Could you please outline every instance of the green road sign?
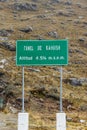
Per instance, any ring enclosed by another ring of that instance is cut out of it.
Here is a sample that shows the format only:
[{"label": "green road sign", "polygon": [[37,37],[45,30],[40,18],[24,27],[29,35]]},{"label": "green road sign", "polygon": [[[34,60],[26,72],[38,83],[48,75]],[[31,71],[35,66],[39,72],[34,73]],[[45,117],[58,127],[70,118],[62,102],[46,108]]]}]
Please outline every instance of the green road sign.
[{"label": "green road sign", "polygon": [[68,63],[68,41],[66,40],[18,40],[16,43],[16,65],[19,66],[39,66],[50,65],[48,66],[53,65],[67,65]]}]

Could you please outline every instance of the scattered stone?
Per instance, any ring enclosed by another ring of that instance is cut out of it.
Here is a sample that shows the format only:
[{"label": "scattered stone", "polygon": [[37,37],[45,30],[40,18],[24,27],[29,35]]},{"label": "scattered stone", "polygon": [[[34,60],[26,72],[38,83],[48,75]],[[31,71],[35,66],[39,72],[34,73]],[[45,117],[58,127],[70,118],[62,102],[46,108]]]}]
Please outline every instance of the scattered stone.
[{"label": "scattered stone", "polygon": [[53,87],[50,87],[49,90],[46,90],[45,95],[47,98],[51,98],[55,100],[59,100],[58,89],[55,87],[51,88]]},{"label": "scattered stone", "polygon": [[37,36],[37,40],[44,40],[43,36],[39,35]]},{"label": "scattered stone", "polygon": [[40,71],[39,69],[32,68],[28,68],[29,71],[37,72],[41,72]]},{"label": "scattered stone", "polygon": [[71,78],[69,79],[64,79],[64,82],[69,83],[73,86],[80,86],[87,85],[87,78],[81,78],[79,79],[75,78]]},{"label": "scattered stone", "polygon": [[0,36],[4,36],[5,37],[9,36],[9,33],[5,30],[0,30]]},{"label": "scattered stone", "polygon": [[80,8],[82,8],[82,4],[80,3],[75,4]]},{"label": "scattered stone", "polygon": [[0,63],[4,64],[8,61],[6,59],[2,59],[0,62]]},{"label": "scattered stone", "polygon": [[75,49],[75,53],[77,53],[85,55],[85,53],[81,50]]},{"label": "scattered stone", "polygon": [[85,123],[87,121],[80,119],[80,123]]},{"label": "scattered stone", "polygon": [[67,17],[71,17],[73,15],[77,15],[75,13],[70,10],[69,11],[59,10],[57,14],[55,15],[59,16],[58,15]]},{"label": "scattered stone", "polygon": [[80,110],[83,111],[87,111],[87,105],[82,105],[81,107],[80,105]]},{"label": "scattered stone", "polygon": [[11,44],[7,42],[2,42],[1,44],[0,42],[0,46],[2,46],[10,51],[16,51],[16,47]]},{"label": "scattered stone", "polygon": [[4,75],[4,72],[0,72],[0,77]]},{"label": "scattered stone", "polygon": [[37,18],[42,18],[42,19],[46,18],[46,15],[44,14],[40,15],[38,15]]},{"label": "scattered stone", "polygon": [[82,37],[78,39],[80,42],[84,42],[86,40]]},{"label": "scattered stone", "polygon": [[85,18],[82,16],[77,17],[80,19],[81,19]]},{"label": "scattered stone", "polygon": [[13,30],[9,29],[7,30],[3,29],[1,30],[0,31],[0,36],[2,36],[6,37],[10,35],[12,32],[13,34]]},{"label": "scattered stone", "polygon": [[73,49],[69,49],[69,53],[74,53],[74,50]]},{"label": "scattered stone", "polygon": [[59,37],[57,32],[55,31],[50,31],[52,32],[48,32],[48,35],[54,38],[58,38]]},{"label": "scattered stone", "polygon": [[31,0],[34,2],[38,2],[38,0]]},{"label": "scattered stone", "polygon": [[87,32],[83,34],[83,35],[87,37]]},{"label": "scattered stone", "polygon": [[0,0],[0,2],[6,2],[8,0]]},{"label": "scattered stone", "polygon": [[75,19],[73,22],[76,24],[80,24],[80,20],[79,19]]},{"label": "scattered stone", "polygon": [[34,3],[35,4],[31,3],[14,3],[16,4],[12,5],[12,7],[14,10],[21,11],[25,11],[23,10],[28,11],[36,11],[37,9],[37,5]]},{"label": "scattered stone", "polygon": [[11,106],[10,105],[9,109],[11,113],[15,114],[19,111],[17,109]]},{"label": "scattered stone", "polygon": [[44,100],[45,99],[40,98],[40,102],[42,102],[43,104]]},{"label": "scattered stone", "polygon": [[3,69],[5,65],[7,65],[8,64],[6,59],[2,59],[0,62],[0,68]]},{"label": "scattered stone", "polygon": [[0,129],[2,127],[6,127],[6,123],[4,122],[0,122]]},{"label": "scattered stone", "polygon": [[60,15],[64,15],[64,11],[63,10],[59,10],[58,14]]},{"label": "scattered stone", "polygon": [[0,110],[3,110],[5,106],[5,98],[1,96],[1,93],[0,96]]},{"label": "scattered stone", "polygon": [[8,83],[4,82],[6,81],[0,80],[0,87],[4,89],[6,87]]},{"label": "scattered stone", "polygon": [[87,25],[87,21],[84,21],[83,24]]},{"label": "scattered stone", "polygon": [[33,28],[31,27],[25,27],[27,28],[18,29],[23,32],[28,33],[33,31]]},{"label": "scattered stone", "polygon": [[60,3],[61,0],[51,0],[50,4]]},{"label": "scattered stone", "polygon": [[65,5],[72,5],[72,2],[71,1],[67,1],[66,3],[65,1]]},{"label": "scattered stone", "polygon": [[[22,97],[21,99],[20,97],[16,99],[16,102],[22,103]],[[24,101],[26,103],[28,103],[28,99],[25,98]]]},{"label": "scattered stone", "polygon": [[8,37],[0,37],[0,41],[8,41]]},{"label": "scattered stone", "polygon": [[0,65],[0,69],[3,69],[4,67],[4,65]]},{"label": "scattered stone", "polygon": [[68,117],[66,117],[66,119],[68,122],[72,122],[72,118]]}]

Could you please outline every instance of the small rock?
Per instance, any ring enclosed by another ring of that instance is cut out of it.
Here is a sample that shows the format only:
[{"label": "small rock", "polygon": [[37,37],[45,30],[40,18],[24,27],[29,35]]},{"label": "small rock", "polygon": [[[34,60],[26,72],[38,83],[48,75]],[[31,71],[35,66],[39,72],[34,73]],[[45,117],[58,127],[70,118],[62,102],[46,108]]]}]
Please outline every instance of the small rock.
[{"label": "small rock", "polygon": [[64,15],[64,11],[63,10],[59,10],[58,14],[60,15]]},{"label": "small rock", "polygon": [[80,122],[81,123],[85,123],[86,121],[81,119]]},{"label": "small rock", "polygon": [[38,0],[31,0],[34,2],[38,2]]},{"label": "small rock", "polygon": [[0,65],[0,69],[3,69],[4,67],[4,65]]},{"label": "small rock", "polygon": [[23,10],[28,11],[36,11],[37,9],[37,5],[32,3],[14,3],[16,4],[12,5],[12,8],[19,11],[25,11]]},{"label": "small rock", "polygon": [[[16,99],[16,102],[22,103],[22,97],[21,99],[20,97]],[[28,99],[25,98],[24,101],[26,103],[28,103]]]},{"label": "small rock", "polygon": [[87,32],[82,35],[87,36]]},{"label": "small rock", "polygon": [[59,10],[57,14],[56,15],[64,16],[67,17],[71,17],[73,15],[77,15],[71,11],[69,11]]},{"label": "small rock", "polygon": [[41,71],[39,69],[31,68],[28,68],[30,71],[39,72]]},{"label": "small rock", "polygon": [[51,0],[50,4],[60,3],[61,0]]},{"label": "small rock", "polygon": [[69,53],[74,53],[74,50],[70,49],[69,48]]},{"label": "small rock", "polygon": [[0,76],[3,76],[4,74],[4,72],[0,72]]},{"label": "small rock", "polygon": [[0,29],[0,36],[4,36],[5,37],[9,36],[9,34],[6,30],[2,29],[1,31]]},{"label": "small rock", "polygon": [[72,5],[72,2],[71,1],[67,1],[66,3],[65,1],[65,5]]},{"label": "small rock", "polygon": [[80,23],[79,19],[75,19],[74,22],[76,24],[80,24]]},{"label": "small rock", "polygon": [[8,0],[0,0],[0,2],[6,2]]},{"label": "small rock", "polygon": [[33,28],[31,27],[28,27],[20,29],[20,31],[27,33],[28,33],[33,31]]},{"label": "small rock", "polygon": [[6,123],[4,122],[0,122],[0,129],[2,127],[6,127]]},{"label": "small rock", "polygon": [[58,33],[55,31],[50,31],[52,32],[48,32],[48,35],[54,38],[58,38]]},{"label": "small rock", "polygon": [[80,110],[83,111],[87,111],[87,105],[82,105],[81,107],[80,105]]},{"label": "small rock", "polygon": [[80,42],[84,42],[86,40],[84,38],[80,38],[78,39]]},{"label": "small rock", "polygon": [[65,119],[69,122],[72,122],[72,118],[68,117]]},{"label": "small rock", "polygon": [[0,36],[6,37],[10,35],[10,34],[14,32],[12,29],[6,29],[8,30],[3,29],[1,30],[0,31]]},{"label": "small rock", "polygon": [[6,59],[2,59],[0,62],[0,63],[4,64],[8,61]]},{"label": "small rock", "polygon": [[77,18],[82,19],[83,19],[83,16],[80,16]]},{"label": "small rock", "polygon": [[83,24],[87,25],[87,21],[84,21]]},{"label": "small rock", "polygon": [[41,98],[40,97],[40,102],[44,103],[43,102],[45,101]]},{"label": "small rock", "polygon": [[73,86],[78,86],[87,85],[87,78],[81,78],[79,79],[75,78],[71,78],[69,79],[65,79],[65,82],[68,83],[68,82]]},{"label": "small rock", "polygon": [[19,111],[17,109],[11,106],[10,105],[9,109],[11,113],[15,114]]},{"label": "small rock", "polygon": [[80,3],[75,4],[80,8],[82,7],[82,4]]},{"label": "small rock", "polygon": [[10,51],[16,51],[16,47],[11,44],[7,42],[3,42],[1,43],[0,44],[0,45],[9,50]]},{"label": "small rock", "polygon": [[44,14],[42,15],[38,15],[37,18],[43,18],[41,19],[46,18],[46,15]]}]

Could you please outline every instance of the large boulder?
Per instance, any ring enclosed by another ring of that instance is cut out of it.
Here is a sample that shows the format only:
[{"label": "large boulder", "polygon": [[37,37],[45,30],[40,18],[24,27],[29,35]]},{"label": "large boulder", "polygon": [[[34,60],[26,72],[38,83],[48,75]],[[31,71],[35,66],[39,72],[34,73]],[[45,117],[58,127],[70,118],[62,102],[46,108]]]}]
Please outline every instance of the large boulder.
[{"label": "large boulder", "polygon": [[6,29],[1,29],[0,32],[0,36],[6,37],[10,35],[10,34],[14,32],[12,29],[4,30]]},{"label": "large boulder", "polygon": [[34,3],[16,3],[12,6],[13,8],[14,9],[18,11],[25,11],[23,10],[28,11],[36,11],[37,9],[37,5]]},{"label": "large boulder", "polygon": [[27,27],[19,29],[19,30],[23,32],[28,33],[33,31],[33,28],[31,27]]},{"label": "large boulder", "polygon": [[1,42],[0,45],[1,46],[9,50],[10,51],[15,51],[16,49],[16,47],[11,44],[7,42]]},{"label": "large boulder", "polygon": [[74,78],[71,78],[63,80],[67,83],[69,83],[73,86],[80,86],[87,85],[87,78],[79,78],[81,79]]},{"label": "large boulder", "polygon": [[48,35],[54,38],[59,38],[58,33],[56,31],[52,31],[47,33],[49,34]]},{"label": "large boulder", "polygon": [[6,2],[8,0],[0,0],[0,2]]}]

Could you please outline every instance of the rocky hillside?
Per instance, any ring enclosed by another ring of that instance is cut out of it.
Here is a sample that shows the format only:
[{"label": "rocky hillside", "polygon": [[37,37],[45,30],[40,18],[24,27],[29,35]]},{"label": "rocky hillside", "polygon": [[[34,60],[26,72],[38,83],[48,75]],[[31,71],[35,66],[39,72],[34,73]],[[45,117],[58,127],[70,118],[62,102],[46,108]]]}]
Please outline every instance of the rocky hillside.
[{"label": "rocky hillside", "polygon": [[[45,40],[45,39],[49,40],[54,39],[54,40],[61,39],[68,39],[69,43],[69,62],[68,66],[63,66],[63,109],[67,114],[67,130],[87,130],[87,99],[87,0],[74,0],[76,1],[70,0],[12,0],[0,0],[0,112],[0,116],[2,117],[0,120],[0,130],[12,130],[16,130],[17,124],[14,120],[17,120],[17,114],[21,109],[21,100],[22,100],[21,96],[22,76],[22,67],[18,67],[15,62],[16,48],[15,46],[16,40],[37,40],[35,39],[41,40]],[[25,67],[25,110],[30,113],[30,129],[41,130],[55,129],[55,120],[56,120],[55,116],[59,109],[59,96],[60,88],[59,90],[60,82],[60,66],[40,66],[42,67],[34,66]]]}]

